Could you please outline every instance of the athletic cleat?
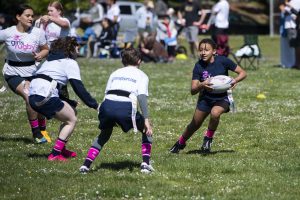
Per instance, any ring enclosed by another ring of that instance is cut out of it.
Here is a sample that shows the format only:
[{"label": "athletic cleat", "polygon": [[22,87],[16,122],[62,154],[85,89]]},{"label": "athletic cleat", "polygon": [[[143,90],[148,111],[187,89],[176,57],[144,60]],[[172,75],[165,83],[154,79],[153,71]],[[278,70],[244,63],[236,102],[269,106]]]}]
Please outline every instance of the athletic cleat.
[{"label": "athletic cleat", "polygon": [[170,150],[171,153],[179,153],[179,151],[185,148],[186,144],[179,144],[179,141],[177,141]]},{"label": "athletic cleat", "polygon": [[70,158],[78,156],[77,155],[77,153],[73,151],[68,150],[65,148],[64,148],[61,153],[65,158]]},{"label": "athletic cleat", "polygon": [[42,137],[43,138],[36,138],[38,137],[34,138],[34,142],[37,144],[40,144],[47,143],[47,142],[46,138]]},{"label": "athletic cleat", "polygon": [[86,174],[89,172],[89,168],[87,166],[83,165],[84,166],[81,166],[79,170],[81,172],[79,173]]},{"label": "athletic cleat", "polygon": [[68,160],[64,157],[64,156],[60,154],[56,156],[55,156],[52,154],[51,153],[48,157],[48,161],[64,161],[62,162],[66,161]]},{"label": "athletic cleat", "polygon": [[48,143],[51,143],[51,139],[47,131],[41,131],[41,133],[45,139],[46,139]]},{"label": "athletic cleat", "polygon": [[213,138],[208,138],[210,137],[205,136],[203,140],[203,143],[201,147],[201,151],[204,153],[210,153],[211,151],[211,147]]},{"label": "athletic cleat", "polygon": [[149,166],[147,163],[143,162],[142,164],[141,162],[141,173],[145,173],[148,174],[155,171],[153,167],[149,164]]}]

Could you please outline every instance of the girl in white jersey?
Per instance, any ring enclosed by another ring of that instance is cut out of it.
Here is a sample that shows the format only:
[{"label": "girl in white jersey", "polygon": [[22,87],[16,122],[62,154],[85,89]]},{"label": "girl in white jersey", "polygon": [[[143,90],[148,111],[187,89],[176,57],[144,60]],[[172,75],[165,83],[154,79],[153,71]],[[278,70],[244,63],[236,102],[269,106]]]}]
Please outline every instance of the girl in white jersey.
[{"label": "girl in white jersey", "polygon": [[20,5],[16,10],[16,18],[18,22],[16,26],[13,26],[3,30],[0,30],[0,41],[4,41],[7,53],[5,64],[3,70],[4,77],[8,85],[15,93],[23,98],[26,104],[26,109],[28,118],[32,131],[34,139],[36,143],[45,143],[49,137],[45,129],[46,124],[45,119],[31,108],[28,101],[28,93],[29,85],[33,75],[37,69],[35,63],[37,61],[41,61],[48,53],[48,47],[46,42],[45,33],[41,30],[32,26],[33,22],[33,8],[27,5]]},{"label": "girl in white jersey", "polygon": [[[51,43],[55,40],[62,37],[70,36],[70,23],[68,19],[64,17],[63,16],[64,10],[62,4],[58,1],[53,1],[48,4],[48,15],[45,15],[40,18],[36,24],[36,26],[38,26],[45,31],[47,42],[50,48]],[[77,106],[77,102],[69,99],[69,93],[67,87],[67,85],[61,87],[59,91],[60,98],[66,101],[75,108]]]},{"label": "girl in white jersey", "polygon": [[[110,75],[105,92],[105,98],[100,107],[98,117],[100,121],[99,130],[100,128],[100,134],[94,141],[88,153],[84,163],[80,168],[80,173],[87,173],[89,170],[92,163],[96,158],[105,144],[109,139],[113,131],[113,127],[117,124],[121,127],[124,132],[128,132],[132,127],[136,133],[138,129],[142,134],[142,142],[141,146],[142,152],[142,157],[141,172],[146,173],[150,173],[154,170],[150,164],[150,160],[152,145],[152,128],[149,120],[147,103],[148,89],[148,84],[149,80],[147,75],[142,71],[139,68],[141,61],[141,53],[137,50],[133,48],[126,48],[121,56],[124,67],[115,71]],[[138,100],[143,116],[137,110],[137,102]]]},{"label": "girl in white jersey", "polygon": [[60,161],[64,161],[68,158],[77,156],[75,152],[67,150],[65,146],[75,127],[77,119],[75,109],[72,108],[67,102],[60,99],[58,92],[59,85],[66,85],[69,81],[76,95],[88,106],[97,110],[98,106],[97,101],[93,98],[90,95],[86,90],[81,80],[80,71],[78,64],[75,60],[78,50],[78,44],[75,37],[67,37],[65,38],[59,38],[52,43],[49,55],[36,74],[30,85],[30,91],[29,102],[33,109],[47,117],[48,119],[55,118],[62,122],[60,129],[59,134],[51,153],[48,157],[49,161],[57,160]]},{"label": "girl in white jersey", "polygon": [[50,46],[52,42],[60,37],[63,37],[70,36],[70,23],[68,19],[64,17],[63,16],[63,8],[62,4],[58,1],[54,1],[49,3],[48,8],[48,15],[45,15],[40,18],[40,24],[36,24],[39,25],[45,32],[48,45]]}]

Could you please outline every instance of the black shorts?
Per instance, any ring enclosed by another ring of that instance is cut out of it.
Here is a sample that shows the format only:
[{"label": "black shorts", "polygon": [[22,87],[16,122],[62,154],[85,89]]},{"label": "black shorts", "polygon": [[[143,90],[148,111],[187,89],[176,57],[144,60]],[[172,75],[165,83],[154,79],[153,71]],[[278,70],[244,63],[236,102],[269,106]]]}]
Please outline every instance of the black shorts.
[{"label": "black shorts", "polygon": [[16,88],[25,80],[29,81],[29,82],[33,79],[32,75],[31,77],[27,77],[15,76],[4,75],[4,78],[11,90],[15,93],[16,93]]},{"label": "black shorts", "polygon": [[212,108],[215,106],[219,106],[224,108],[225,110],[225,112],[229,112],[229,107],[230,103],[227,97],[226,98],[219,100],[213,100],[205,98],[199,99],[197,103],[197,109],[204,112],[210,113]]},{"label": "black shorts", "polygon": [[33,95],[29,96],[29,103],[32,108],[37,112],[43,115],[48,119],[50,119],[54,117],[56,113],[60,111],[64,106],[64,104],[61,100],[61,99],[57,97],[53,97],[49,99],[46,103],[40,106],[38,106],[37,107],[36,102],[41,102],[45,97],[38,95]]},{"label": "black shorts", "polygon": [[[116,124],[120,126],[124,132],[127,132],[134,127],[133,126],[131,115],[132,111],[132,106],[131,102],[126,102],[114,101],[105,99],[105,100],[101,105],[99,111],[98,119],[100,120],[99,129],[103,130],[113,128]],[[136,121],[137,127],[140,131],[143,129],[144,123],[144,118],[138,111],[136,114]]]}]

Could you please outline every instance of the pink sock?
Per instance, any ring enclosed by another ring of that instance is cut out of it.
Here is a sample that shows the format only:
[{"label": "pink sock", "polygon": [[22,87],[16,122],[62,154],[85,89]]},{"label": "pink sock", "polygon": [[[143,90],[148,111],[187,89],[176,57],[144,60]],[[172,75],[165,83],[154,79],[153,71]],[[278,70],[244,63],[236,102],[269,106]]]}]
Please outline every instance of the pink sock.
[{"label": "pink sock", "polygon": [[146,156],[150,157],[151,155],[152,144],[148,143],[143,143],[141,149],[142,147],[142,156]]},{"label": "pink sock", "polygon": [[179,139],[179,144],[184,145],[186,143],[186,139],[181,135]]},{"label": "pink sock", "polygon": [[53,149],[58,152],[61,152],[65,146],[66,143],[67,142],[58,138],[56,141],[54,146]]},{"label": "pink sock", "polygon": [[33,120],[29,120],[29,121],[31,128],[36,128],[40,125],[39,124],[37,119]]},{"label": "pink sock", "polygon": [[94,161],[100,152],[100,150],[93,147],[91,147],[88,152],[86,160],[87,159],[91,161]]},{"label": "pink sock", "polygon": [[206,131],[205,136],[210,137],[208,138],[213,138],[215,131],[213,130],[206,129],[208,130]]},{"label": "pink sock", "polygon": [[150,159],[151,155],[152,144],[150,143],[142,143],[141,147],[142,151],[142,156],[143,162],[147,163],[148,164],[150,163]]}]

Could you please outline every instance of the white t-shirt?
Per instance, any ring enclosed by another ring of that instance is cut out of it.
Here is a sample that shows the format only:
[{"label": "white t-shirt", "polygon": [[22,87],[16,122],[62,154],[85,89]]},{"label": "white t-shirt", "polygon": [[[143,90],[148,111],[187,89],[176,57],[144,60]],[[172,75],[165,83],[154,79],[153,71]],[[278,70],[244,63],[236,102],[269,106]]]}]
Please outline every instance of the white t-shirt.
[{"label": "white t-shirt", "polygon": [[118,5],[114,4],[107,10],[107,12],[106,17],[112,21],[114,21],[114,17],[116,16],[118,17],[117,22],[120,22],[121,18],[120,17],[120,9]]},{"label": "white t-shirt", "polygon": [[[149,79],[147,75],[142,71],[136,67],[132,66],[128,66],[119,69],[115,71],[111,74],[107,83],[106,89],[105,92],[106,93],[110,90],[120,90],[127,91],[136,95],[137,96],[143,94],[147,96],[148,96],[148,89]],[[106,94],[104,98],[116,101],[131,101],[129,98],[110,94]]]},{"label": "white t-shirt", "polygon": [[[69,79],[72,79],[81,80],[80,71],[79,65],[78,65],[77,61],[73,60],[74,59],[64,58],[66,59],[62,59],[50,61],[45,61],[42,65],[40,69],[35,73],[38,74],[44,74],[50,77],[55,80],[59,83],[63,85],[66,85]],[[30,95],[38,95],[46,97],[48,95],[50,86],[50,82],[46,80],[40,78],[36,78],[31,81],[30,88]],[[53,89],[51,97],[58,97],[58,89]]]},{"label": "white t-shirt", "polygon": [[44,27],[42,25],[42,28],[44,28],[46,36],[46,38],[49,46],[54,40],[55,40],[61,37],[71,36],[70,35],[70,23],[68,19],[63,17],[60,17],[60,19],[66,21],[69,25],[69,27],[67,28],[63,28],[55,23],[53,22],[51,22]]},{"label": "white t-shirt", "polygon": [[229,12],[230,8],[229,3],[228,4],[227,0],[220,0],[213,8],[213,13],[217,13],[215,19],[215,26],[218,28],[223,28],[225,29],[229,27],[229,19],[228,21],[229,16]]},{"label": "white t-shirt", "polygon": [[[22,33],[17,30],[15,25],[6,29],[0,31],[0,41],[4,41],[7,53],[6,60],[9,60],[17,62],[26,62],[35,61],[34,57],[33,52],[39,52],[39,47],[46,44],[45,32],[39,28],[33,27],[27,32]],[[36,67],[35,65],[23,67],[14,67],[9,65],[5,62],[3,73],[7,75],[18,75],[24,77],[28,77],[32,75],[36,71]]]},{"label": "white t-shirt", "polygon": [[148,26],[152,28],[153,26],[154,15],[153,12],[149,11],[145,6],[141,6],[143,7],[140,7],[137,11],[135,15],[137,22],[137,27],[143,29],[147,27],[145,26]]}]

